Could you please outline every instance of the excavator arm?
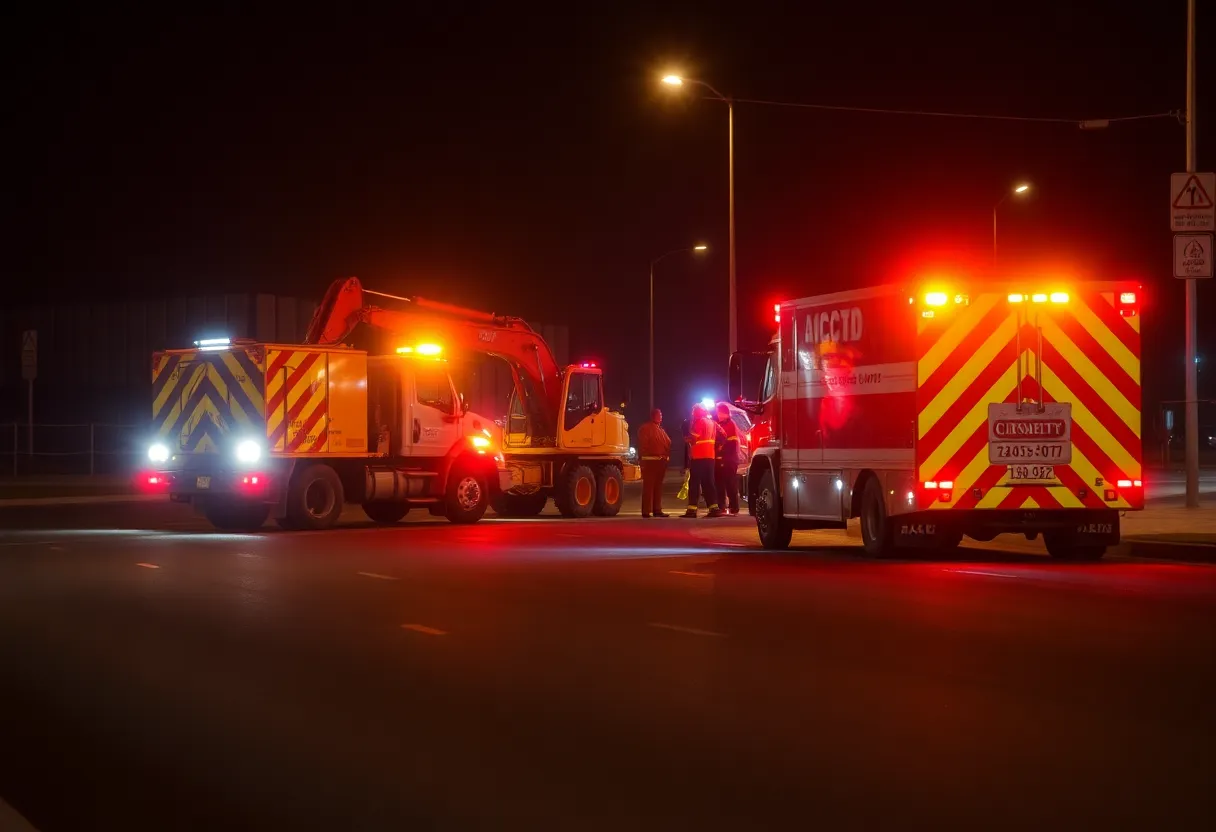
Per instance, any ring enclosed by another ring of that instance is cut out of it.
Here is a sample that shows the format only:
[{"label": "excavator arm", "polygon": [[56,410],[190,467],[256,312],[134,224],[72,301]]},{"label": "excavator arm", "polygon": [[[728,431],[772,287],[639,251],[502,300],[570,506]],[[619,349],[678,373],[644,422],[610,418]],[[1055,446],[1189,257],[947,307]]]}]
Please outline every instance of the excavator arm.
[{"label": "excavator arm", "polygon": [[[520,318],[499,315],[416,297],[403,297],[365,290],[356,276],[336,281],[330,286],[309,327],[305,343],[319,345],[336,345],[346,340],[360,323],[399,335],[413,343],[439,343],[448,351],[481,353],[503,359],[510,367],[517,393],[527,409],[536,439],[556,439],[556,419],[564,408],[561,371],[548,345],[541,336]],[[385,297],[404,304],[400,309],[386,309],[366,303],[366,295]]]}]

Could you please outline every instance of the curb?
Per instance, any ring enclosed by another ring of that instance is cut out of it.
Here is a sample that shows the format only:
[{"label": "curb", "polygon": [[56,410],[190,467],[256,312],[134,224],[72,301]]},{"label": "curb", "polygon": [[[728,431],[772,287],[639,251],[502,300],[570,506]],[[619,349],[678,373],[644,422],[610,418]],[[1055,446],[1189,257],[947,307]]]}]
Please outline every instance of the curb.
[{"label": "curb", "polygon": [[1193,543],[1178,543],[1138,539],[1125,539],[1117,547],[1113,547],[1108,553],[1137,558],[1205,564],[1216,564],[1216,545],[1209,545]]},{"label": "curb", "polygon": [[0,509],[11,508],[49,506],[87,505],[121,503],[150,502],[159,500],[167,502],[167,496],[162,494],[149,495],[125,494],[111,495],[64,497],[26,498],[0,499]]}]

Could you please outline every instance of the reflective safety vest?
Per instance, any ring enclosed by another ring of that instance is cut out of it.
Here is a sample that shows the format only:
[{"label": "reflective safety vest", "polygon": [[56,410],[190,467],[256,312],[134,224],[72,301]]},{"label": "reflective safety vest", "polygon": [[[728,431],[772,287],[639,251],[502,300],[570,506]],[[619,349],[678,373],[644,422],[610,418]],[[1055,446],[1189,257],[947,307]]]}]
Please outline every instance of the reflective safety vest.
[{"label": "reflective safety vest", "polygon": [[715,456],[715,449],[719,427],[713,419],[707,416],[694,421],[691,426],[691,434],[695,440],[692,445],[692,459],[706,459],[713,460]]}]

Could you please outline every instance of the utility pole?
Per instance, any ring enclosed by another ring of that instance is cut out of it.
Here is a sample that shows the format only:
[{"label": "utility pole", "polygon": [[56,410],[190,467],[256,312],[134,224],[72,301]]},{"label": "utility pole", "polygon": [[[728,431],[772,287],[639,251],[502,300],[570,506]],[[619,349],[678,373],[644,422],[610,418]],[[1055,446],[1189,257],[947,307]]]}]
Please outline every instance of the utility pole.
[{"label": "utility pole", "polygon": [[[1197,280],[1189,277],[1185,282],[1186,289],[1185,312],[1185,400],[1186,508],[1199,508],[1199,424],[1196,356],[1197,352],[1196,318],[1197,314]],[[1187,0],[1186,99],[1186,172],[1193,174],[1197,171],[1196,132],[1195,55],[1195,0]]]}]

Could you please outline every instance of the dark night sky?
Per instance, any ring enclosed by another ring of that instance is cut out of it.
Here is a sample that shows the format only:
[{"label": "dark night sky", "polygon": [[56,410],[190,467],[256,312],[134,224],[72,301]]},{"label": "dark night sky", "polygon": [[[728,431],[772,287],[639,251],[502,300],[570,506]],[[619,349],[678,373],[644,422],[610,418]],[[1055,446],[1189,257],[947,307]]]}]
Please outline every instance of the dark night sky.
[{"label": "dark night sky", "polygon": [[[644,400],[647,261],[660,252],[704,238],[715,250],[705,262],[670,258],[660,270],[660,387],[689,392],[723,376],[726,348],[726,111],[720,103],[671,94],[654,82],[669,66],[706,79],[732,96],[848,105],[1073,118],[1157,113],[1184,107],[1185,2],[1149,4],[1030,2],[977,11],[977,4],[857,4],[785,14],[763,4],[706,5],[585,4],[581,16],[484,9],[473,3],[430,4],[423,11],[291,13],[124,16],[112,10],[8,22],[19,152],[10,156],[12,301],[260,290],[318,298],[333,277],[357,273],[367,284],[570,325],[578,352],[605,360],[610,378]],[[1184,129],[1170,118],[1129,123],[1094,133],[1068,125],[917,118],[740,105],[736,114],[738,257],[743,342],[762,344],[773,300],[918,274],[964,273],[991,258],[991,206],[1016,178],[1035,182],[1035,198],[1001,207],[1001,256],[1010,272],[1142,278],[1151,294],[1146,401],[1181,392],[1181,285],[1171,277],[1167,176],[1184,165]],[[1213,117],[1207,86],[1200,88],[1200,128]],[[1213,290],[1201,285],[1201,309],[1213,311]],[[679,317],[700,308],[699,333]],[[1199,53],[1201,70],[1214,38],[1200,37]]]}]

